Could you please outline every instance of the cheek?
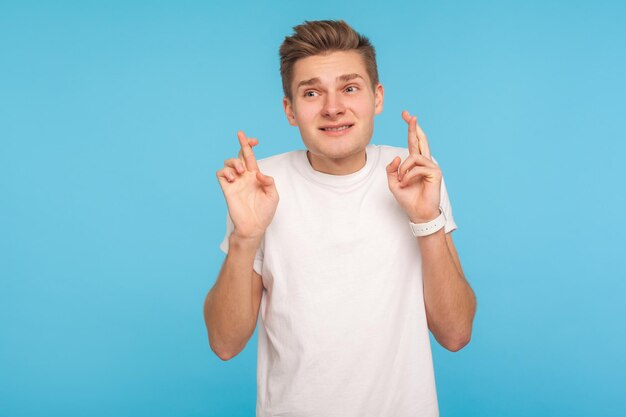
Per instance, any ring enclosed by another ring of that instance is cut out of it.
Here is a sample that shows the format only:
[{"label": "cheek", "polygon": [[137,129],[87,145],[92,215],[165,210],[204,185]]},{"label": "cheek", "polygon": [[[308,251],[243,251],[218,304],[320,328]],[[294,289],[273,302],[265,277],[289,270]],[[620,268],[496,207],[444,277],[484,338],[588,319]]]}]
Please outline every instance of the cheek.
[{"label": "cheek", "polygon": [[295,112],[295,116],[298,124],[302,126],[304,124],[312,122],[317,114],[319,113],[319,109],[314,105],[310,103],[305,103],[307,104],[303,106],[299,106]]},{"label": "cheek", "polygon": [[351,106],[354,111],[358,114],[362,116],[367,116],[375,114],[375,103],[372,97],[372,100],[357,99],[351,102]]}]

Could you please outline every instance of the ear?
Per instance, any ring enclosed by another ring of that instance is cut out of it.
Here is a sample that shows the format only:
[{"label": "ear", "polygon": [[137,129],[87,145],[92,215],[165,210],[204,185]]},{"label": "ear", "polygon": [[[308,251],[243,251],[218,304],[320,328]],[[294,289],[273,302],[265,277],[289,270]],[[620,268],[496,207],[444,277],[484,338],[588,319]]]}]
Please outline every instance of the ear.
[{"label": "ear", "polygon": [[384,99],[384,89],[382,85],[383,84],[378,83],[375,88],[374,90],[375,96],[375,114],[377,115],[381,113],[383,109]]},{"label": "ear", "polygon": [[289,124],[293,126],[297,126],[295,115],[291,101],[286,97],[283,98],[283,103],[284,111],[288,120]]}]

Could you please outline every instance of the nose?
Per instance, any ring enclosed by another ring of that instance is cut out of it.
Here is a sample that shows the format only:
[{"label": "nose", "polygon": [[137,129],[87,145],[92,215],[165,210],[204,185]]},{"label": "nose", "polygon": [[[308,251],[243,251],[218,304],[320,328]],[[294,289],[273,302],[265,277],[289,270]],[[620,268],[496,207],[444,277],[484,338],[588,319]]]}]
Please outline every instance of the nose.
[{"label": "nose", "polygon": [[343,115],[345,112],[345,107],[341,96],[334,92],[329,92],[325,97],[324,105],[322,111],[324,116],[333,119]]}]

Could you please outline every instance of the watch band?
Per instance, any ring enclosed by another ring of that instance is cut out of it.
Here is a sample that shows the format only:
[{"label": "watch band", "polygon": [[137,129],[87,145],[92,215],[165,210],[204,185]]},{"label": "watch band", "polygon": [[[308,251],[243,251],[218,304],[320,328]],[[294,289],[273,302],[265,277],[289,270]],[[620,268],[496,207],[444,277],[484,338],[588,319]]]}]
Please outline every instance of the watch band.
[{"label": "watch band", "polygon": [[443,211],[440,206],[440,215],[432,221],[425,223],[414,223],[410,222],[410,227],[412,232],[415,237],[422,237],[430,235],[435,233],[444,227],[446,222],[446,219]]}]

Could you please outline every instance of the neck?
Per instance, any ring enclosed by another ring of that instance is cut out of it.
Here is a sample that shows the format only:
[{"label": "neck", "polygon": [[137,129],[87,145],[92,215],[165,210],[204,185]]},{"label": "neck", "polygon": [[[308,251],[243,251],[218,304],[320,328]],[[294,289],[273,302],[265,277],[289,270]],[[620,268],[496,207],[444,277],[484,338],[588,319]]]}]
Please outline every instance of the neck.
[{"label": "neck", "polygon": [[347,175],[358,171],[365,166],[367,159],[367,155],[365,149],[362,152],[343,158],[338,159],[322,158],[307,151],[307,158],[312,168],[316,171],[327,174],[334,175]]}]

